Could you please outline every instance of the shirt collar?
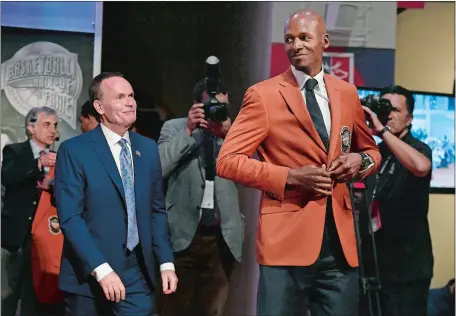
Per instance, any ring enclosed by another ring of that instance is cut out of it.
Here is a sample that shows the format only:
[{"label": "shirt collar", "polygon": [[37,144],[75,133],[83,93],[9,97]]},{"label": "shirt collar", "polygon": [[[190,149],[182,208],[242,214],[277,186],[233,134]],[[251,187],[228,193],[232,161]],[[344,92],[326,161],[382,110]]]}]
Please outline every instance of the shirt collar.
[{"label": "shirt collar", "polygon": [[126,139],[128,144],[130,144],[130,139],[128,130],[123,137],[112,131],[107,127],[104,124],[100,123],[101,128],[104,134],[110,148],[112,147],[119,142],[121,138],[122,138]]},{"label": "shirt collar", "polygon": [[30,139],[29,142],[33,153],[35,158],[39,158],[40,157],[40,153],[41,151],[45,151],[48,152],[49,150],[49,148],[42,149],[33,139]]},{"label": "shirt collar", "polygon": [[[297,70],[292,64],[291,69],[299,88],[302,90],[306,81],[311,78],[309,75],[302,71]],[[318,84],[315,88],[319,90],[325,86],[324,79],[324,74],[323,67],[322,70],[313,78],[317,80]]]}]

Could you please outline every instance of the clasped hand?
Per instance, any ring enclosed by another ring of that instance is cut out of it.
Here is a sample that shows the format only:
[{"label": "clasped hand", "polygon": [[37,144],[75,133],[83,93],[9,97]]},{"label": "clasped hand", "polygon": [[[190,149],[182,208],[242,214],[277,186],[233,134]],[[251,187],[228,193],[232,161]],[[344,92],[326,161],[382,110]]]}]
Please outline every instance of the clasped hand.
[{"label": "clasped hand", "polygon": [[356,153],[351,153],[340,156],[332,162],[329,168],[324,164],[320,167],[314,166],[307,166],[290,170],[289,175],[287,180],[287,184],[302,188],[318,196],[327,196],[331,195],[333,182],[346,182],[352,180],[360,170],[362,158],[360,154]]}]

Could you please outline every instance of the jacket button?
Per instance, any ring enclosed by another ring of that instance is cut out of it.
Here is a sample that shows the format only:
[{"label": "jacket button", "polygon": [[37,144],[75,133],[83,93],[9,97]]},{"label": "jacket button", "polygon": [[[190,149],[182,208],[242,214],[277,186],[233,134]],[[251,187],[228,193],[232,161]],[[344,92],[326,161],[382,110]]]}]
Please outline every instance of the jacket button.
[{"label": "jacket button", "polygon": [[205,188],[205,184],[202,184],[201,187],[202,188],[204,189]]},{"label": "jacket button", "polygon": [[196,210],[200,210],[200,207],[198,206],[197,205]]},{"label": "jacket button", "polygon": [[30,220],[32,220],[32,217],[27,218]]},{"label": "jacket button", "polygon": [[36,205],[38,203],[35,201],[34,200],[33,205]]},{"label": "jacket button", "polygon": [[126,223],[128,223],[128,219],[125,218],[124,221]]}]

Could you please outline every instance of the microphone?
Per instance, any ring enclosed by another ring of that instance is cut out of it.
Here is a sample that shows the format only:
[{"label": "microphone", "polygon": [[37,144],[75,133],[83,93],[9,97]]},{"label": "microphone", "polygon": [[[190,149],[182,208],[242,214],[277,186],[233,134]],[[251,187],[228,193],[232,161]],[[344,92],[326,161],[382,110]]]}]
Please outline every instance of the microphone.
[{"label": "microphone", "polygon": [[56,153],[55,148],[55,142],[58,142],[60,139],[60,134],[57,130],[56,132],[56,136],[54,141],[50,147],[50,152]]}]

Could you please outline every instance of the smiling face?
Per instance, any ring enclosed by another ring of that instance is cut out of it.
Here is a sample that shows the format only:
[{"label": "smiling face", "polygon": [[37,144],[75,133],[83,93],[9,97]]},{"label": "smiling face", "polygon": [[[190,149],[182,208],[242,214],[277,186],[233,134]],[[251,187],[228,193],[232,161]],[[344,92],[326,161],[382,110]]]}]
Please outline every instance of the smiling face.
[{"label": "smiling face", "polygon": [[105,126],[122,136],[136,120],[136,110],[137,106],[134,97],[133,88],[127,80],[121,77],[110,77],[103,80],[100,85],[100,89],[101,95],[100,100],[94,100],[94,107],[101,116],[101,120]]},{"label": "smiling face", "polygon": [[291,64],[297,69],[304,72],[313,77],[321,71],[322,67],[323,51],[329,47],[329,38],[325,28],[325,24],[322,18],[315,12],[308,10],[301,10],[292,15],[288,20],[285,26],[284,32],[285,50],[289,59]]}]

